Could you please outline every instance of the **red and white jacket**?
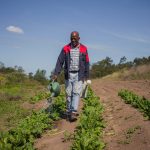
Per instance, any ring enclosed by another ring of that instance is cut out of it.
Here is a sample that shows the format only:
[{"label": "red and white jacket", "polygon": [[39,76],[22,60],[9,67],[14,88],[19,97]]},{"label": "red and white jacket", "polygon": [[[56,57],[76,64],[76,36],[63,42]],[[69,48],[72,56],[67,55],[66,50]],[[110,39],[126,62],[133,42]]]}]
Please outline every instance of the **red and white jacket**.
[{"label": "red and white jacket", "polygon": [[[63,67],[64,64],[64,68],[65,78],[67,80],[69,79],[69,75],[70,61],[70,55],[71,47],[71,43],[67,44],[69,45],[65,45],[61,51],[57,61],[56,66],[54,72],[55,75],[58,75],[61,71]],[[82,80],[87,80],[89,77],[89,58],[86,46],[85,46],[81,44],[80,43],[79,52],[80,50],[79,61],[79,72],[78,70],[79,81]]]}]

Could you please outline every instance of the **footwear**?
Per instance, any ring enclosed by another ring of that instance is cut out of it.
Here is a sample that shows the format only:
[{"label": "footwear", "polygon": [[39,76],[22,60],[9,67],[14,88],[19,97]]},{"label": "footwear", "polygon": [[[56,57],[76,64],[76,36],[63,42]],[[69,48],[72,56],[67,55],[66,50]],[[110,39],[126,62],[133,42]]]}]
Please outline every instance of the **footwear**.
[{"label": "footwear", "polygon": [[70,117],[70,122],[73,122],[77,120],[77,116],[78,116],[80,115],[76,112],[78,111],[72,111]]},{"label": "footwear", "polygon": [[72,111],[72,115],[77,117],[78,116],[79,116],[78,112],[76,111]]},{"label": "footwear", "polygon": [[67,109],[65,113],[66,115],[66,120],[69,121],[70,121],[71,116],[71,112],[68,110]]},{"label": "footwear", "polygon": [[77,120],[77,117],[72,114],[71,116],[70,114],[69,121],[72,122],[73,122]]}]

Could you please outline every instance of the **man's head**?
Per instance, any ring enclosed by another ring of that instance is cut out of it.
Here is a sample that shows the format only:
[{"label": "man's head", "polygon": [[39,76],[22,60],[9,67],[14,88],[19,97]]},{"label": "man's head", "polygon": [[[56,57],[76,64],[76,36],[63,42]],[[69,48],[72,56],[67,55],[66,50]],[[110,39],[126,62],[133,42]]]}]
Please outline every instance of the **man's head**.
[{"label": "man's head", "polygon": [[70,38],[72,46],[75,47],[79,45],[79,38],[80,40],[79,33],[76,31],[72,31],[74,32],[71,32]]}]

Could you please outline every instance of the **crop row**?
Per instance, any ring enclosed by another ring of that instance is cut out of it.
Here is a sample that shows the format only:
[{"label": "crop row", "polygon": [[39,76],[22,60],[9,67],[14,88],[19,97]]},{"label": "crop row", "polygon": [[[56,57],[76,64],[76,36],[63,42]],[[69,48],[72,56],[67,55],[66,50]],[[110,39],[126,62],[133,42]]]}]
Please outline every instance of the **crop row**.
[{"label": "crop row", "polygon": [[141,97],[132,92],[125,89],[121,89],[123,90],[119,91],[118,95],[122,97],[121,98],[126,102],[124,103],[130,104],[134,107],[139,109],[140,111],[141,112],[142,112],[144,116],[148,118],[150,121],[150,100],[147,99],[143,97]]},{"label": "crop row", "polygon": [[27,117],[20,122],[17,127],[17,128],[9,130],[8,132],[1,132],[0,135],[0,149],[3,150],[33,150],[34,148],[33,146],[35,137],[36,138],[39,138],[43,132],[47,129],[51,129],[53,126],[53,121],[59,119],[60,115],[65,109],[65,103],[64,94],[62,94],[56,98],[51,106],[46,110],[42,110],[38,112],[32,112],[32,115]]},{"label": "crop row", "polygon": [[49,97],[50,97],[50,93],[48,92],[41,92],[39,93],[34,96],[30,98],[30,103],[34,103],[33,104],[41,100],[46,99]]},{"label": "crop row", "polygon": [[99,101],[99,97],[96,96],[91,89],[90,87],[88,91],[87,98],[83,99],[84,103],[83,110],[80,116],[79,125],[78,123],[77,129],[75,132],[75,134],[73,144],[71,148],[73,150],[101,150],[103,149],[105,145],[102,140],[101,138],[102,136],[102,130],[104,127],[104,123],[102,117],[103,108]]}]

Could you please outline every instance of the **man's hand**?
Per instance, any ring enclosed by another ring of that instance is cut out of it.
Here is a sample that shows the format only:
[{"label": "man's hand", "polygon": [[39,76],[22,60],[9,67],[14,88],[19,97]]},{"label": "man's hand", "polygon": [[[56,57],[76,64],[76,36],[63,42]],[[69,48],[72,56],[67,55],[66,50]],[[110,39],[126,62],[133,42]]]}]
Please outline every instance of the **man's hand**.
[{"label": "man's hand", "polygon": [[52,77],[53,78],[51,79],[55,81],[57,79],[57,75],[53,75]]},{"label": "man's hand", "polygon": [[87,84],[91,85],[89,84],[91,84],[91,80],[87,80],[87,82],[86,80]]}]

